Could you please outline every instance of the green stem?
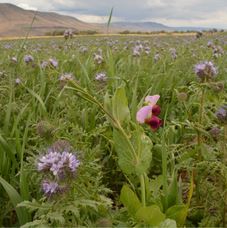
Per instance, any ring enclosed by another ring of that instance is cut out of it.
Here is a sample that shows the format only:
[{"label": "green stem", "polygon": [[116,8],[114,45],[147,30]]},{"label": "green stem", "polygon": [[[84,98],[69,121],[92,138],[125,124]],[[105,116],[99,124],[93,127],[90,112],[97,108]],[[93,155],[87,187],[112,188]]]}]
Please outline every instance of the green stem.
[{"label": "green stem", "polygon": [[97,105],[103,113],[105,113],[113,122],[116,128],[119,130],[126,140],[128,145],[129,146],[133,156],[134,156],[136,162],[138,162],[138,158],[137,154],[128,137],[124,130],[120,124],[119,121],[114,118],[103,106],[96,98],[92,96],[78,84],[76,82],[72,81],[70,83],[75,87],[66,87],[66,88],[75,90],[83,95],[79,96],[86,100]]},{"label": "green stem", "polygon": [[142,206],[145,207],[146,207],[146,193],[145,184],[144,175],[142,174],[141,173],[140,178],[141,196]]},{"label": "green stem", "polygon": [[166,147],[164,142],[164,138],[163,136],[162,143],[162,169],[163,183],[164,199],[165,201],[164,210],[168,209],[167,208],[167,201],[168,187],[167,172],[167,158]]},{"label": "green stem", "polygon": [[[227,157],[227,150],[226,146],[227,138],[227,124],[225,124],[224,127],[223,145],[224,161],[226,165]],[[224,199],[224,206],[223,221],[223,227],[226,227],[226,221],[225,217],[226,219],[227,205],[227,192],[225,192]],[[225,180],[225,190],[227,186],[227,180]]]},{"label": "green stem", "polygon": [[[199,117],[198,122],[199,126],[201,126],[203,122],[204,105],[205,95],[205,88],[202,88],[201,98],[200,100],[200,104]],[[199,150],[199,160],[201,160],[201,148],[202,138],[200,130],[197,130],[197,142]]]}]

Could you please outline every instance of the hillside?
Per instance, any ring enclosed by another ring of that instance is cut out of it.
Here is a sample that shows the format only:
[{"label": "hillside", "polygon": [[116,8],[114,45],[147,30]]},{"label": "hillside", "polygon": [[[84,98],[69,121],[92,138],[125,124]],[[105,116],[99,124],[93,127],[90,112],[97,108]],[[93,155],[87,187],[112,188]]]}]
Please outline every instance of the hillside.
[{"label": "hillside", "polygon": [[[53,12],[41,12],[37,11],[36,15],[32,30],[30,34],[33,35],[43,35],[47,32],[58,30],[64,30],[68,28],[75,30],[94,30],[101,31],[103,27],[97,25],[83,22],[73,17],[61,15]],[[4,3],[0,3],[0,36],[21,36],[25,35],[28,30],[35,15],[35,11],[29,10],[25,10],[12,4]]]}]

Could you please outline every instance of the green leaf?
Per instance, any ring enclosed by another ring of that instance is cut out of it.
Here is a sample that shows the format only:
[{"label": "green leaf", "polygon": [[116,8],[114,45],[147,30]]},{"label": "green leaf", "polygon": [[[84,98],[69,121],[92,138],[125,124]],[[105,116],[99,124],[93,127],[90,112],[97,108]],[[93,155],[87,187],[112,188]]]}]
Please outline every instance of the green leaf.
[{"label": "green leaf", "polygon": [[178,195],[178,184],[176,175],[174,172],[173,178],[169,187],[168,192],[167,200],[168,204],[168,208],[174,205],[179,203],[178,201],[177,203]]},{"label": "green leaf", "polygon": [[112,107],[113,117],[117,120],[118,120],[121,125],[124,121],[131,119],[130,118],[130,112],[128,107],[128,103],[124,87],[121,87],[117,88],[114,95],[112,99]]},{"label": "green leaf", "polygon": [[62,214],[58,212],[53,212],[48,214],[48,218],[52,221],[54,221],[62,225],[65,223],[65,220]]},{"label": "green leaf", "polygon": [[[127,134],[127,136],[123,135],[121,131],[114,129],[113,134],[114,145],[118,156],[118,163],[122,171],[127,175],[132,174],[138,175],[138,176],[147,172],[150,166],[152,158],[152,151],[151,153],[152,144],[151,140],[144,133],[142,128],[138,127],[135,131],[131,132],[132,136],[130,137],[131,136]],[[128,137],[127,139],[124,137]]]},{"label": "green leaf", "polygon": [[109,29],[112,17],[113,12],[113,8],[112,6],[111,10],[108,21],[107,26],[107,33],[109,33]]},{"label": "green leaf", "polygon": [[168,218],[173,219],[177,222],[177,225],[181,227],[182,226],[184,225],[188,212],[188,206],[186,205],[175,205],[173,206],[166,211],[166,215]]},{"label": "green leaf", "polygon": [[33,212],[37,210],[40,210],[45,213],[51,209],[51,205],[47,204],[48,203],[43,203],[41,204],[34,199],[33,198],[32,202],[28,201],[24,201],[18,204],[17,207],[23,207],[27,208],[30,212]]},{"label": "green leaf", "polygon": [[22,225],[29,221],[29,215],[25,208],[17,208],[17,206],[20,202],[24,201],[23,200],[19,194],[14,188],[13,186],[12,186],[6,181],[1,177],[0,178],[0,182],[7,193],[9,197],[11,202],[15,208],[18,219],[19,219],[20,225]]},{"label": "green leaf", "polygon": [[136,216],[137,220],[139,220],[139,222],[147,224],[153,226],[157,226],[162,222],[165,220],[165,215],[161,212],[159,207],[155,205],[151,205],[153,206],[146,207],[142,207],[137,211]]},{"label": "green leaf", "polygon": [[118,162],[119,166],[124,173],[126,174],[130,174],[135,173],[135,167],[136,161],[133,155],[133,152],[127,141],[122,133],[116,129],[115,130],[114,128],[113,133],[114,146],[118,156]]},{"label": "green leaf", "polygon": [[130,186],[124,185],[121,190],[120,199],[120,200],[127,209],[130,215],[135,216],[136,213],[141,206],[141,202],[139,200],[137,196],[129,187]]},{"label": "green leaf", "polygon": [[132,132],[132,140],[131,138],[132,144],[138,156],[138,161],[135,166],[135,172],[138,176],[147,172],[150,166],[152,159],[152,154],[151,150],[152,146],[152,143],[149,137],[144,134],[144,131],[142,127],[138,126],[134,132]]},{"label": "green leaf", "polygon": [[[112,102],[108,93],[109,92],[107,92],[104,97],[104,108],[106,111],[112,115]],[[108,117],[110,116],[106,116],[109,122],[114,126],[114,122],[111,120],[112,119]]]},{"label": "green leaf", "polygon": [[50,227],[46,224],[45,224],[43,220],[35,220],[31,222],[29,222],[20,227],[21,228],[26,228],[37,227],[42,228],[40,227],[45,228],[43,227],[47,228]]}]

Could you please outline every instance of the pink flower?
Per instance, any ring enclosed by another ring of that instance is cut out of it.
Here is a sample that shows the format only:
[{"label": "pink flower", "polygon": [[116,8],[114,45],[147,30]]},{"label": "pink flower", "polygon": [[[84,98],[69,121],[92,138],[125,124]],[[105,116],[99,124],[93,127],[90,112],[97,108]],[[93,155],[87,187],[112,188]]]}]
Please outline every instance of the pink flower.
[{"label": "pink flower", "polygon": [[[140,123],[145,123],[147,119],[148,119],[152,117],[153,108],[157,109],[157,108],[156,104],[160,97],[159,95],[155,95],[153,96],[147,96],[145,99],[145,103],[146,101],[147,105],[142,107],[137,113],[136,116],[137,121]],[[156,113],[160,114],[160,111],[156,110],[155,109]],[[154,115],[156,114],[154,113],[153,113]]]}]

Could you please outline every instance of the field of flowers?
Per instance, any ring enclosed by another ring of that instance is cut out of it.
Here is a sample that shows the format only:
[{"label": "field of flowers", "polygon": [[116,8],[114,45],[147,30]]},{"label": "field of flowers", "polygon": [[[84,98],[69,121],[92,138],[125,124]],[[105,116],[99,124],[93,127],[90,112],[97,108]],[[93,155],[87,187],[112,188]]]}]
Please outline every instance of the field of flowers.
[{"label": "field of flowers", "polygon": [[0,41],[0,226],[43,227],[170,227],[227,227],[227,221],[227,75],[227,33],[198,37],[192,36],[157,36],[149,37],[117,36],[61,38],[52,39]]}]

